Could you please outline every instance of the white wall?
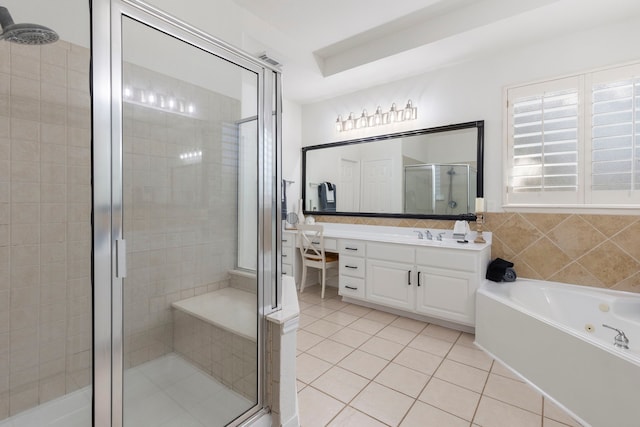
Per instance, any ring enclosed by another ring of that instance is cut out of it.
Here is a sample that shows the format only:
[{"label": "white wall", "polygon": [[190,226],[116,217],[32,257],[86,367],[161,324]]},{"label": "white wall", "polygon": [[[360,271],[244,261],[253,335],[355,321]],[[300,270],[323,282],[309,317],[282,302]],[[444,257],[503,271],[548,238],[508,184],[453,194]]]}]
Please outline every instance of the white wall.
[{"label": "white wall", "polygon": [[301,127],[301,107],[297,104],[283,99],[283,108],[282,119],[283,123],[282,136],[282,178],[288,180],[295,181],[287,188],[288,207],[288,212],[297,212],[301,191]]},{"label": "white wall", "polygon": [[[498,52],[490,56],[403,80],[320,102],[302,106],[302,141],[304,146],[357,138],[371,135],[478,120],[485,120],[485,194],[487,209],[491,211],[501,211],[502,195],[502,148],[504,143],[502,134],[503,90],[505,86],[564,75],[618,63],[640,60],[636,41],[640,39],[640,27],[636,19],[594,29],[508,51]],[[343,117],[350,112],[360,113],[364,107],[371,112],[380,104],[387,111],[392,102],[402,105],[410,98],[418,108],[418,120],[386,126],[375,132],[368,129],[339,133],[334,128],[336,118],[340,113]]]}]

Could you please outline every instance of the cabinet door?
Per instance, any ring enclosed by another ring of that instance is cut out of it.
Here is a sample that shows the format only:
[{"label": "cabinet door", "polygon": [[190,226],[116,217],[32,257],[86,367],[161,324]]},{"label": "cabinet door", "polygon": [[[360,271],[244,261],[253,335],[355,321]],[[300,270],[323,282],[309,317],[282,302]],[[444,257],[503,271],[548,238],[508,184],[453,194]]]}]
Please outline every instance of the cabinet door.
[{"label": "cabinet door", "polygon": [[414,305],[413,301],[415,297],[415,267],[411,264],[384,261],[367,259],[366,266],[366,296],[369,301],[385,305],[404,309],[413,310]]},{"label": "cabinet door", "polygon": [[430,267],[418,266],[419,276],[416,281],[417,294],[416,303],[416,312],[446,320],[471,325],[475,324],[475,291],[477,287],[477,282],[475,273],[470,273],[439,269]]}]

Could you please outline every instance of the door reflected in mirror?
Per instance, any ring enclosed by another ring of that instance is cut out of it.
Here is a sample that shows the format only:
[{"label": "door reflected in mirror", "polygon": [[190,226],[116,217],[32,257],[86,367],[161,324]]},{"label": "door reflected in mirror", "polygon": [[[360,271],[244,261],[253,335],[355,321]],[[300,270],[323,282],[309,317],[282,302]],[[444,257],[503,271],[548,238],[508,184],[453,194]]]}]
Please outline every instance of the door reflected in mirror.
[{"label": "door reflected in mirror", "polygon": [[484,121],[477,121],[329,144],[312,146],[303,148],[303,191],[305,214],[426,218],[456,218],[475,219],[473,212],[475,198],[483,196],[482,177]]}]

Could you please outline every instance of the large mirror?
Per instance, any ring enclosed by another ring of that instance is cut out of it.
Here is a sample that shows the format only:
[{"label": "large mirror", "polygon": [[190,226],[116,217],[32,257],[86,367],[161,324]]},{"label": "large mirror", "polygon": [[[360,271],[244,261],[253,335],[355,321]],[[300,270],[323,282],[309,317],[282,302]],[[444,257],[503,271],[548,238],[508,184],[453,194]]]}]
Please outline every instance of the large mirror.
[{"label": "large mirror", "polygon": [[483,197],[483,159],[484,121],[470,122],[313,146],[303,148],[303,185],[304,214],[393,217],[474,220],[475,197]]}]

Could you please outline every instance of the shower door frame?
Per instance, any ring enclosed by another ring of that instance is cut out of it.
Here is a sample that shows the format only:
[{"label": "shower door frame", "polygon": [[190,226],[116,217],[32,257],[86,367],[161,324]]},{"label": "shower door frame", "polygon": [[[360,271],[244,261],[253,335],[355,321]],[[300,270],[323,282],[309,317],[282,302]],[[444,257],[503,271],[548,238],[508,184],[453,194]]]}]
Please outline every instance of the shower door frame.
[{"label": "shower door frame", "polygon": [[265,410],[265,367],[266,331],[265,316],[280,308],[281,282],[277,262],[281,235],[279,203],[281,169],[277,160],[281,157],[281,75],[278,69],[143,2],[130,0],[91,0],[92,56],[91,90],[92,94],[93,182],[93,304],[94,315],[93,334],[93,427],[121,427],[123,420],[123,280],[126,275],[126,244],[123,235],[122,37],[122,18],[127,17],[209,53],[214,56],[255,73],[258,80],[258,148],[257,152],[258,184],[258,255],[256,276],[258,288],[258,346],[258,396],[256,405],[245,412],[236,423],[243,422]]}]

